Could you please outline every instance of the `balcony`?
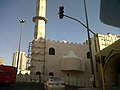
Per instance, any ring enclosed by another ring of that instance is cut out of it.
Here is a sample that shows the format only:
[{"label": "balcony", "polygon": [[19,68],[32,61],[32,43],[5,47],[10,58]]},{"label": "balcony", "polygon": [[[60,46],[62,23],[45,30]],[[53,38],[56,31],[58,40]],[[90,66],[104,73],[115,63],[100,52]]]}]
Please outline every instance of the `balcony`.
[{"label": "balcony", "polygon": [[61,62],[61,70],[64,71],[80,71],[84,72],[85,70],[85,61],[81,58],[76,55],[75,55],[74,51],[70,51],[67,55],[62,57]]}]

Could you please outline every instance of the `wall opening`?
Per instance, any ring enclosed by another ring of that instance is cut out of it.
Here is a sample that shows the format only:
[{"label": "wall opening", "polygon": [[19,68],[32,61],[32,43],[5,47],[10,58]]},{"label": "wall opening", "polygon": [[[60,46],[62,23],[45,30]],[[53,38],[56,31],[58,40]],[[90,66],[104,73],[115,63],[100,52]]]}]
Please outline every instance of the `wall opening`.
[{"label": "wall opening", "polygon": [[55,55],[55,50],[52,46],[50,49],[49,47],[49,55]]}]

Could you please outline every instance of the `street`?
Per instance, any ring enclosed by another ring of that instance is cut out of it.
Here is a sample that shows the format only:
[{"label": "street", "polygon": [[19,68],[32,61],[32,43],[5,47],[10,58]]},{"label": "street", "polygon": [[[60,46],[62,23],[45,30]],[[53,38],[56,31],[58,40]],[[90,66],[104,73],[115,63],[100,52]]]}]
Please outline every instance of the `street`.
[{"label": "street", "polygon": [[[3,86],[0,86],[0,90],[44,90],[43,85],[44,84],[34,83],[16,83],[15,85],[5,86],[1,85]],[[101,90],[103,89],[95,88],[80,88],[68,86],[66,86],[65,90]],[[110,88],[106,88],[106,90],[120,90],[120,88],[116,87],[108,87]]]},{"label": "street", "polygon": [[0,86],[0,90],[43,90],[43,86],[39,84],[35,83],[16,83],[15,85],[5,86]]},{"label": "street", "polygon": [[[0,90],[44,90],[43,85],[44,84],[34,83],[16,83],[15,85],[5,86],[1,85],[3,86],[0,86]],[[79,88],[73,87],[66,86],[65,90],[77,90]]]}]

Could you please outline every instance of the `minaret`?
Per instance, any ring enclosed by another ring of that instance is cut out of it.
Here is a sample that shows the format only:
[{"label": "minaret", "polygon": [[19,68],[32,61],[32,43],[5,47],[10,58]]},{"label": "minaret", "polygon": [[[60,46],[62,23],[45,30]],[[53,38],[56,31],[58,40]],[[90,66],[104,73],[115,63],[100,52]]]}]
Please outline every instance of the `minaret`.
[{"label": "minaret", "polygon": [[[31,70],[30,68],[31,74],[31,78],[35,83],[35,81],[39,82],[44,81],[45,74],[44,76],[45,70],[45,25],[47,22],[47,18],[45,17],[46,15],[46,0],[37,0],[36,9],[36,15],[37,16],[33,17],[33,22],[35,23],[34,34],[34,39],[32,43],[32,47],[31,62]],[[36,77],[37,76],[39,77]]]},{"label": "minaret", "polygon": [[45,17],[46,15],[46,0],[37,0],[36,7],[36,15],[33,19],[33,22],[35,22],[34,35],[34,39],[36,39],[43,38],[44,40],[45,36],[45,23],[47,23],[47,18]]}]

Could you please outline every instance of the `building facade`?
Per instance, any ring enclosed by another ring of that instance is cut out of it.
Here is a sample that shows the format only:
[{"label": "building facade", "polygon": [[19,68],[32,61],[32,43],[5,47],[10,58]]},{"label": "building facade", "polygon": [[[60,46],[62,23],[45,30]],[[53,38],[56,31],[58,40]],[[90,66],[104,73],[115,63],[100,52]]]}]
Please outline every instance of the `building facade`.
[{"label": "building facade", "polygon": [[99,43],[100,47],[100,51],[101,50],[107,47],[112,44],[116,41],[120,39],[120,34],[116,35],[115,35],[108,33],[106,35],[98,34]]},{"label": "building facade", "polygon": [[[32,58],[31,63],[31,71],[32,81],[35,82],[36,78],[36,73],[39,72],[41,73],[41,80],[47,81],[45,80],[49,78],[50,73],[53,73],[54,76],[62,79],[67,83],[65,84],[84,86],[89,86],[91,85],[90,80],[91,74],[90,59],[87,59],[87,52],[89,51],[88,46],[87,44],[82,45],[78,44],[75,44],[67,42],[53,41],[47,40],[46,42],[45,57],[41,56],[42,55],[42,51],[37,53],[39,54],[38,55],[33,57],[34,58],[34,62]],[[38,48],[37,50],[33,49],[33,53],[38,51]],[[35,46],[41,46],[41,43],[36,43],[37,44],[39,44]],[[43,61],[44,58],[44,63]],[[39,42],[41,42],[40,40]],[[35,41],[34,43],[35,45]]]},{"label": "building facade", "polygon": [[[24,74],[28,73],[26,71],[26,66],[27,68],[26,64],[27,66],[27,60],[28,60],[27,56],[25,52],[21,52],[20,50],[20,53],[18,65],[18,72],[16,73],[20,74],[18,73]],[[13,54],[12,66],[17,67],[18,55],[18,51],[17,51],[14,53]]]}]

